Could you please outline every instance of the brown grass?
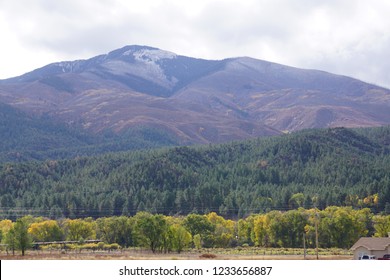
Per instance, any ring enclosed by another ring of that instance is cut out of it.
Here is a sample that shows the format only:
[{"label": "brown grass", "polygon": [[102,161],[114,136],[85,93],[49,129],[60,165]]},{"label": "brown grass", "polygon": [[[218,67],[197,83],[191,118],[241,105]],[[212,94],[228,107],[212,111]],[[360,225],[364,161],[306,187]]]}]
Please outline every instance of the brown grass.
[{"label": "brown grass", "polygon": [[217,258],[217,255],[208,253],[205,253],[201,255],[200,254],[199,258],[204,259],[213,259]]},{"label": "brown grass", "polygon": [[[21,256],[19,252],[15,255],[9,254],[8,255],[4,252],[0,252],[0,259],[3,260],[188,260],[205,259],[228,260],[304,260],[304,255],[285,255],[281,254],[277,255],[257,254],[233,254],[223,253],[207,252],[200,252],[196,250],[192,251],[184,252],[180,254],[175,253],[163,254],[154,254],[147,250],[131,249],[132,250],[114,251],[109,252],[105,251],[98,252],[84,251],[79,252],[71,251],[64,252],[58,251],[27,251],[25,257]],[[318,256],[320,260],[351,260],[352,256],[348,254],[344,255],[340,254],[326,254]],[[316,260],[316,255],[309,255],[305,257],[308,260]]]}]

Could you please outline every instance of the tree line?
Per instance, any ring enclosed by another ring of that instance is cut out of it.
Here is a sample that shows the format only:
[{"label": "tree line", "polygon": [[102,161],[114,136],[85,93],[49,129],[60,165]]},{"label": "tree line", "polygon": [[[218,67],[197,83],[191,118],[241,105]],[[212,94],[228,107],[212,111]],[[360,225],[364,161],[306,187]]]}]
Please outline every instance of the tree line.
[{"label": "tree line", "polygon": [[141,247],[149,249],[155,253],[181,252],[189,248],[225,248],[243,246],[302,248],[304,239],[308,248],[314,248],[317,228],[319,244],[320,248],[349,248],[361,237],[368,236],[385,237],[390,231],[390,215],[375,215],[367,208],[355,210],[351,207],[336,207],[332,206],[322,210],[301,208],[284,212],[274,211],[264,214],[254,214],[238,220],[225,219],[214,212],[202,215],[198,214],[189,214],[185,216],[169,216],[140,212],[133,216],[117,216],[94,219],[90,218],[78,219],[62,219],[56,220],[40,217],[25,216],[13,222],[7,219],[0,221],[0,236],[3,244],[6,244],[8,250],[21,250],[22,254],[31,247],[34,242],[71,241],[100,240],[106,244],[117,244],[116,248]]}]

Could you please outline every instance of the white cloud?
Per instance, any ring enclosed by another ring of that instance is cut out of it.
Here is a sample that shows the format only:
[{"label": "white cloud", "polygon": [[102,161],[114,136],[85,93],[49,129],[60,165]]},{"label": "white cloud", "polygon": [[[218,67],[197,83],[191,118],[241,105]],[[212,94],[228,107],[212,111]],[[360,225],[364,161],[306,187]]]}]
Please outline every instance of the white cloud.
[{"label": "white cloud", "polygon": [[184,55],[214,59],[236,56],[249,56],[299,67],[315,68],[347,75],[390,87],[390,63],[386,62],[390,51],[390,1],[336,0],[322,1],[300,0],[218,0],[148,0],[138,1],[116,0],[1,0],[0,5],[0,30],[2,37],[0,57],[2,64],[0,71],[0,78],[17,75],[54,61],[87,58],[130,44],[143,44],[157,47]]}]

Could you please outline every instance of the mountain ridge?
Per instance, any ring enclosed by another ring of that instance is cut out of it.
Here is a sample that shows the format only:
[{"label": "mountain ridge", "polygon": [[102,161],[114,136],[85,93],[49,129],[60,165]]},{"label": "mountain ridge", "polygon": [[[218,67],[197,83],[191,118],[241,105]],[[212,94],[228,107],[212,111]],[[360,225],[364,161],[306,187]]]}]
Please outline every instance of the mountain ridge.
[{"label": "mountain ridge", "polygon": [[279,134],[283,131],[293,131],[309,128],[334,127],[342,126],[353,127],[382,126],[390,123],[390,90],[370,84],[348,77],[317,70],[301,69],[247,57],[228,58],[221,60],[208,60],[183,56],[153,47],[133,45],[123,47],[105,54],[82,60],[56,62],[20,76],[0,81],[0,101],[28,113],[46,116],[69,125],[76,124],[93,133],[98,133],[109,130],[118,133],[139,125],[159,128],[176,135],[180,143],[213,143]]}]

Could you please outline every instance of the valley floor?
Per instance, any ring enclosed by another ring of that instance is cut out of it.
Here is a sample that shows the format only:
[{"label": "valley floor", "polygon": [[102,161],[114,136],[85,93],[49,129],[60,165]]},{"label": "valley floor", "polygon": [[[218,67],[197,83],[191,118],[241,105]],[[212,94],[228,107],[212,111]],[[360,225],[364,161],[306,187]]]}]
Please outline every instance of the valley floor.
[{"label": "valley floor", "polygon": [[[160,254],[154,254],[148,250],[134,249],[122,250],[108,252],[106,251],[83,251],[79,252],[73,251],[28,251],[24,257],[18,252],[12,255],[12,253],[0,252],[0,260],[200,260],[205,259],[228,260],[304,260],[303,249],[258,249],[239,251],[235,249],[206,249],[199,251],[195,250],[183,252],[180,254],[176,253]],[[349,260],[354,259],[349,250],[333,249],[326,250],[322,249],[319,254],[319,260]],[[306,260],[316,260],[316,254],[310,251],[306,256]]]}]

